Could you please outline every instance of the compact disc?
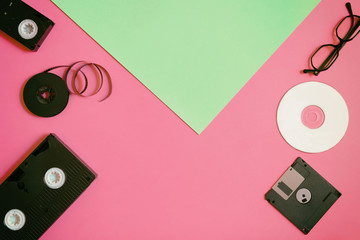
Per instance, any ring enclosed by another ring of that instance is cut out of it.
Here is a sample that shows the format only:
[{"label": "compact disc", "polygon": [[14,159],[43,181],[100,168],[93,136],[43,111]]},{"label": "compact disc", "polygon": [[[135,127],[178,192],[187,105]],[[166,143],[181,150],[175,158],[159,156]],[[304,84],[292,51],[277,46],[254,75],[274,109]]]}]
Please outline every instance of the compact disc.
[{"label": "compact disc", "polygon": [[281,100],[277,112],[277,122],[279,130],[286,142],[296,149],[304,152],[313,153],[323,152],[335,146],[344,136],[348,125],[349,117],[347,105],[341,95],[333,88],[326,84],[318,82],[306,82],[295,86],[286,93]]},{"label": "compact disc", "polygon": [[54,74],[50,73],[41,73],[36,75],[29,79],[24,88],[23,95],[24,102],[26,106],[30,111],[36,115],[43,117],[51,117],[56,115],[63,111],[67,104],[69,99],[69,92],[65,82],[58,76]]}]

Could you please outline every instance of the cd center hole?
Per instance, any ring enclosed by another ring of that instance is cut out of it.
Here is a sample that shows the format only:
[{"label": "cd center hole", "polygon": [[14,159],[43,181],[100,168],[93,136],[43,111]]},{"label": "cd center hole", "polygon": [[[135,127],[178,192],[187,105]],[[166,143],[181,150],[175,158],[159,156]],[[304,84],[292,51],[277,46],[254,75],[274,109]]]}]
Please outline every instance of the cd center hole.
[{"label": "cd center hole", "polygon": [[317,120],[317,114],[313,112],[312,112],[307,115],[309,116],[307,116],[309,121],[313,122]]},{"label": "cd center hole", "polygon": [[305,126],[311,129],[316,129],[322,126],[325,120],[325,115],[322,109],[319,107],[315,105],[311,105],[303,109],[303,110],[301,114],[301,120],[304,125]]}]

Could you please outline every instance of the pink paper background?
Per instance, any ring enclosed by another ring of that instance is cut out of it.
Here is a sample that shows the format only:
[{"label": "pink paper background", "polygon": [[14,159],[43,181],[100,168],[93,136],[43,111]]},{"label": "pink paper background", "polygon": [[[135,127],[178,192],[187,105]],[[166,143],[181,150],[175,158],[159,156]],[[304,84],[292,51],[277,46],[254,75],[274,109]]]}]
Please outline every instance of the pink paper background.
[{"label": "pink paper background", "polygon": [[[299,73],[307,64],[308,58],[319,45],[327,43],[338,43],[333,39],[332,30],[336,23],[347,14],[344,1],[334,0],[323,0],[316,8],[223,110],[200,136],[195,133],[158,99],[48,0],[25,0],[32,6],[54,21],[56,25],[37,53],[29,52],[4,34],[0,32],[0,106],[1,114],[0,137],[0,179],[4,180],[11,170],[25,158],[43,138],[51,132],[55,133],[98,173],[98,177],[89,188],[61,217],[44,235],[41,239],[124,239],[128,240],[263,239],[305,239],[304,235],[264,199],[264,195],[293,161],[300,156],[340,191],[343,195],[324,216],[308,235],[306,239],[358,239],[360,220],[359,190],[360,172],[359,150],[360,123],[360,74],[359,69],[360,37],[347,44],[341,51],[339,59],[329,71],[322,73],[317,77]],[[350,120],[347,132],[341,142],[329,151],[316,154],[306,154],[293,149],[282,138],[276,126],[276,108],[283,94],[294,85],[308,81],[319,81],[331,85],[343,96],[348,105]],[[108,100],[99,103],[102,94],[89,98],[82,98],[71,94],[68,106],[60,115],[49,119],[36,117],[25,110],[22,104],[21,91],[26,81],[33,75],[55,65],[68,64],[81,59],[100,63],[109,70],[113,78],[113,94]],[[354,0],[352,6],[355,14],[360,14],[360,3]]]}]

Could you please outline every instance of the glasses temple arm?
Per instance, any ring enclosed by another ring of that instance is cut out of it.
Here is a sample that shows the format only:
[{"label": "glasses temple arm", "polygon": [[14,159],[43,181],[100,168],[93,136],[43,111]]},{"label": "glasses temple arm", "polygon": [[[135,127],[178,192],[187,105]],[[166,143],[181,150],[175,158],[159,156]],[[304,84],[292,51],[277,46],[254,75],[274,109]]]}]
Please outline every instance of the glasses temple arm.
[{"label": "glasses temple arm", "polygon": [[351,4],[352,3],[348,2],[346,3],[346,7],[348,11],[350,16],[353,16],[352,7],[351,9]]},{"label": "glasses temple arm", "polygon": [[303,69],[303,73],[312,73],[317,76],[320,72],[318,70],[310,69]]}]

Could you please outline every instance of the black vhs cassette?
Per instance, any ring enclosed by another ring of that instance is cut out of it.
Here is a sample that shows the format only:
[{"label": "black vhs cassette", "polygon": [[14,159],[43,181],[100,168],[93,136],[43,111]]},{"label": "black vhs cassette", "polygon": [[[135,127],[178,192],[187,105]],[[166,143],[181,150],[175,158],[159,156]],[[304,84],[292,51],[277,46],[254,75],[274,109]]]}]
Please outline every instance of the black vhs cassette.
[{"label": "black vhs cassette", "polygon": [[0,0],[0,30],[1,30],[31,50],[37,51],[47,36],[55,23],[25,3],[20,0]]},{"label": "black vhs cassette", "polygon": [[80,195],[91,183],[96,178],[95,174],[54,135],[50,134],[16,169],[0,186],[0,240],[20,239],[23,240],[38,239],[60,216]]},{"label": "black vhs cassette", "polygon": [[337,190],[317,172],[303,160],[299,157],[295,161],[273,186],[271,190],[266,193],[265,198],[271,204],[287,218],[299,229],[306,235],[322,217],[341,195],[341,193]]}]

